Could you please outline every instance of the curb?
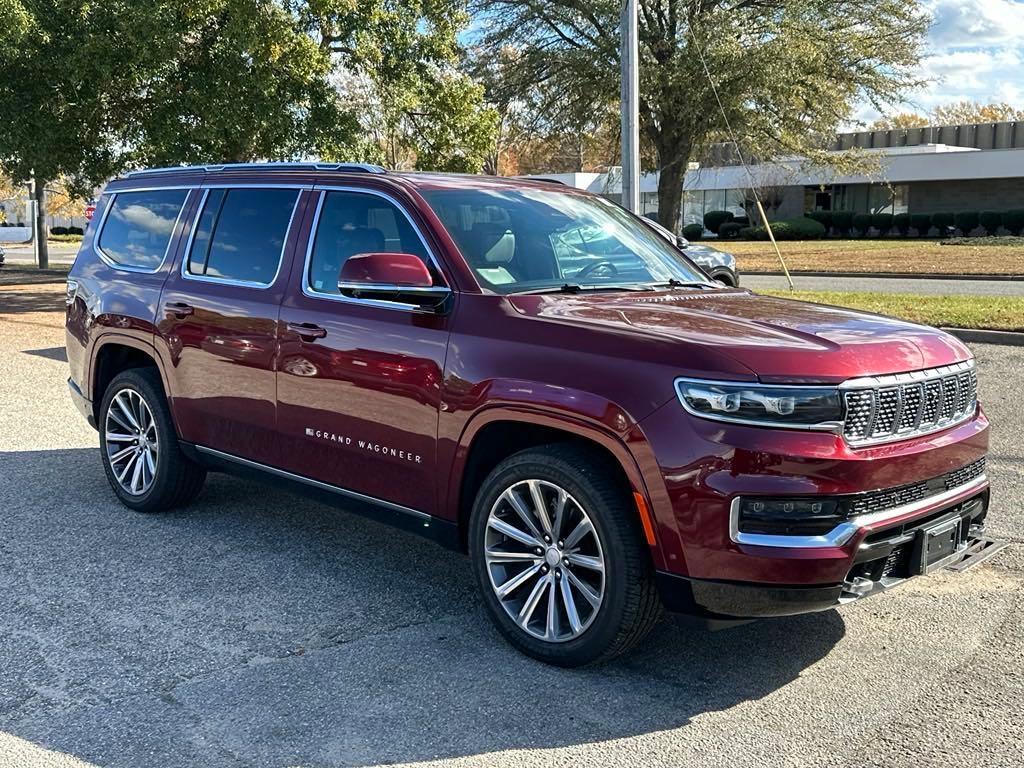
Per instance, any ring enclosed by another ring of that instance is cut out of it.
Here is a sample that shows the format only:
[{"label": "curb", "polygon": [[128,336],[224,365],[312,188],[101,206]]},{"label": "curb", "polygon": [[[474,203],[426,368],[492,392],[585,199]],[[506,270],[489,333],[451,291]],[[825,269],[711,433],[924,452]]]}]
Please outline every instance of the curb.
[{"label": "curb", "polygon": [[942,330],[955,336],[966,343],[981,343],[1024,347],[1024,332],[1018,332],[976,329],[942,328]]},{"label": "curb", "polygon": [[[869,279],[908,279],[939,280],[1006,281],[1024,281],[1024,275],[1014,274],[997,274],[993,275],[973,274],[910,273],[888,272],[884,273],[844,272],[818,271],[799,271],[791,270],[790,275],[794,277],[824,277]],[[781,271],[768,271],[764,272],[746,271],[741,271],[741,275],[775,277],[785,277],[785,273]]]}]

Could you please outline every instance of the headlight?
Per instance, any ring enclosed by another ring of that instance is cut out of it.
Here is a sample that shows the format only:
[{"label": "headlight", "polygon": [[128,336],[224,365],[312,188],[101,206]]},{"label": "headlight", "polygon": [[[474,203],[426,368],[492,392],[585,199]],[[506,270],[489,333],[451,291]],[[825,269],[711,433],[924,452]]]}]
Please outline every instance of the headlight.
[{"label": "headlight", "polygon": [[831,431],[840,431],[844,415],[842,401],[838,388],[823,386],[768,385],[733,382],[721,382],[681,378],[676,380],[676,389],[682,405],[689,413],[702,418],[760,426]]}]

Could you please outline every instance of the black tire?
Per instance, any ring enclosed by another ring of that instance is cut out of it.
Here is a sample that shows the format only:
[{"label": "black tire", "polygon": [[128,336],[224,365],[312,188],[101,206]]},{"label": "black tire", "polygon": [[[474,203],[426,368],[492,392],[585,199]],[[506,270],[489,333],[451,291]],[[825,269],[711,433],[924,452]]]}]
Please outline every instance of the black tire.
[{"label": "black tire", "polygon": [[[488,612],[498,629],[509,642],[527,655],[556,666],[573,667],[609,660],[628,651],[647,635],[660,618],[662,607],[656,590],[652,565],[629,489],[619,478],[616,468],[598,451],[567,443],[527,449],[501,462],[484,481],[474,501],[468,539],[472,566]],[[490,512],[504,492],[516,484],[533,478],[563,488],[584,508],[595,529],[604,557],[604,597],[589,623],[577,637],[551,643],[528,633],[509,614],[496,593],[485,557]]]},{"label": "black tire", "polygon": [[[198,496],[205,482],[206,470],[185,456],[179,445],[176,432],[165,397],[159,372],[154,368],[137,368],[127,370],[117,375],[110,383],[103,394],[99,415],[99,428],[101,455],[105,472],[113,490],[123,504],[133,510],[143,513],[161,512],[188,504]],[[141,396],[151,413],[156,427],[157,462],[151,485],[143,494],[134,495],[120,485],[108,455],[106,427],[108,412],[115,397],[128,390]]]}]

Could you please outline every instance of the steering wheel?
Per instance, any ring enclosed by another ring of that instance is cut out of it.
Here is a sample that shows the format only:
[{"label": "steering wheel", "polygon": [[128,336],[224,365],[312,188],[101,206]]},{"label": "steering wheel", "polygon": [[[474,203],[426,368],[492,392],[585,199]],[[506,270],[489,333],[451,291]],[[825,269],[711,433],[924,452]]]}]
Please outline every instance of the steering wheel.
[{"label": "steering wheel", "polygon": [[608,277],[615,277],[619,274],[618,270],[613,262],[607,259],[603,259],[589,264],[581,269],[576,275],[576,279],[582,279],[589,276],[599,270],[603,270]]}]

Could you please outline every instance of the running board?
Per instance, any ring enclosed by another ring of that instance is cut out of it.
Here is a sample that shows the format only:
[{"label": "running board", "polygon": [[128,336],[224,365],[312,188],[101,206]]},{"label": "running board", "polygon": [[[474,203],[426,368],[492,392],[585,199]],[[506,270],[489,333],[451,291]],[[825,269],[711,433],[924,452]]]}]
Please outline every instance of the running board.
[{"label": "running board", "polygon": [[997,540],[982,536],[971,540],[963,554],[963,558],[947,567],[947,569],[957,572],[964,572],[991,558],[1000,551],[1008,546],[1009,542]]}]

